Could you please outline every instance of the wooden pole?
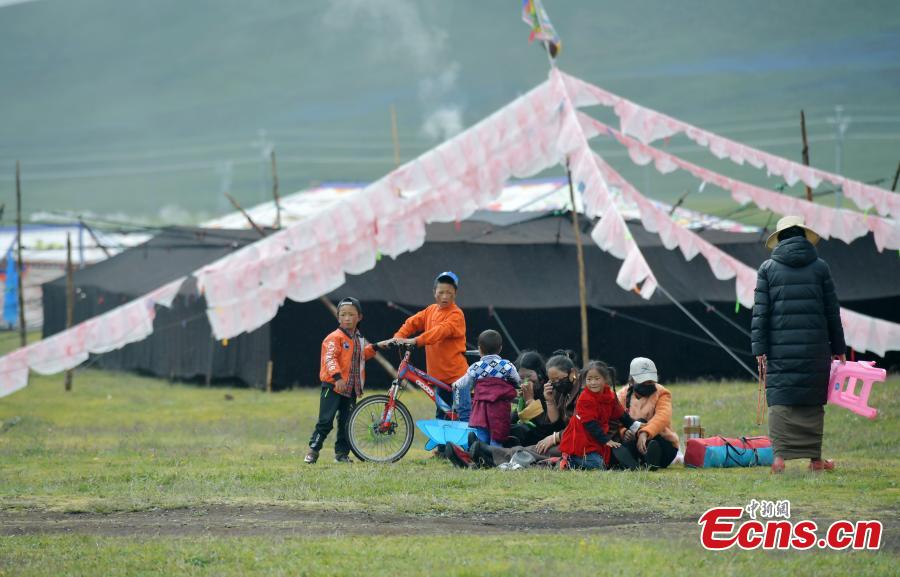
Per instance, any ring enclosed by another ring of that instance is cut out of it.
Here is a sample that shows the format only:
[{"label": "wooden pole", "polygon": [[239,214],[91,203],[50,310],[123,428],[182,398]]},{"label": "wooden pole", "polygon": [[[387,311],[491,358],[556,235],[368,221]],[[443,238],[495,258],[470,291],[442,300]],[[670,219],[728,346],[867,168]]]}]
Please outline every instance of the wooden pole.
[{"label": "wooden pole", "polygon": [[250,216],[241,206],[234,197],[227,192],[224,192],[225,196],[228,198],[231,203],[245,218],[251,226],[261,237],[265,237],[266,235],[265,231],[258,226],[253,220]]},{"label": "wooden pole", "polygon": [[675,212],[684,202],[692,190],[688,189],[682,194],[672,206],[669,212],[669,216],[672,216]]},{"label": "wooden pole", "polygon": [[[809,150],[804,112],[801,108],[801,127],[803,144],[802,153],[802,159],[805,166],[809,166]],[[811,187],[805,184],[806,196],[807,201],[812,202],[813,200],[813,195]]]},{"label": "wooden pole", "polygon": [[578,278],[581,330],[582,362],[586,364],[590,357],[589,353],[588,326],[586,295],[585,266],[583,248],[581,242],[581,237],[578,213],[576,209],[574,190],[568,159],[566,166],[572,212],[573,231],[575,236],[578,266]]},{"label": "wooden pole", "polygon": [[[66,329],[70,328],[73,324],[74,318],[74,303],[75,297],[73,273],[71,236],[67,232],[67,238],[66,285]],[[72,391],[73,376],[74,372],[72,368],[65,372],[64,383],[64,391]]]},{"label": "wooden pole", "polygon": [[392,104],[390,108],[391,114],[391,125],[392,135],[394,154],[395,166],[400,167],[400,158],[399,141],[397,123],[397,118],[395,106]]},{"label": "wooden pole", "polygon": [[96,235],[90,226],[87,225],[83,220],[79,218],[80,225],[86,229],[91,237],[94,241],[97,246],[102,250],[107,258],[111,257],[110,251],[104,246],[100,240]]},{"label": "wooden pole", "polygon": [[21,197],[20,161],[17,161],[15,174],[17,211],[16,221],[17,225],[17,264],[18,282],[17,286],[18,292],[18,296],[20,340],[20,345],[23,347],[27,345],[27,336],[24,305],[23,278],[22,241]]},{"label": "wooden pole", "polygon": [[211,384],[213,367],[213,363],[215,351],[215,347],[217,342],[214,336],[211,333],[210,337],[210,341],[208,351],[208,358],[207,369],[205,377],[205,384],[208,388]]},{"label": "wooden pole", "polygon": [[266,374],[266,392],[271,394],[272,390],[273,361],[269,360],[267,363]]},{"label": "wooden pole", "polygon": [[896,191],[896,189],[898,182],[898,178],[900,178],[900,163],[898,163],[898,166],[894,176],[893,181],[891,188],[891,191]]},{"label": "wooden pole", "polygon": [[273,196],[276,210],[275,229],[281,229],[281,210],[279,192],[279,185],[276,162],[276,154],[274,148],[270,152],[272,181],[273,185]]}]

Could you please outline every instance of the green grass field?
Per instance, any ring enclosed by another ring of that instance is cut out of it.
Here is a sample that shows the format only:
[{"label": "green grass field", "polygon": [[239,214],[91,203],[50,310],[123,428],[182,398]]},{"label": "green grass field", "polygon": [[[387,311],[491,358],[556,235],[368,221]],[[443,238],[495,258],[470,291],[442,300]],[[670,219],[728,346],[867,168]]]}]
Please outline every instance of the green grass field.
[{"label": "green grass field", "polygon": [[[876,387],[871,401],[882,413],[873,423],[840,408],[827,408],[825,451],[840,467],[831,475],[810,475],[799,461],[781,477],[772,477],[766,469],[700,471],[676,467],[656,473],[458,470],[424,452],[420,433],[407,457],[395,465],[333,464],[329,450],[315,467],[301,463],[317,410],[316,391],[300,390],[271,394],[245,389],[199,387],[88,369],[76,374],[74,392],[64,393],[61,376],[32,378],[29,387],[0,401],[0,515],[9,524],[21,516],[50,514],[75,519],[81,515],[153,514],[161,509],[190,513],[214,507],[276,508],[295,512],[399,516],[415,530],[417,519],[480,515],[488,518],[516,513],[562,517],[572,511],[648,522],[638,542],[614,530],[580,532],[514,528],[489,535],[446,534],[417,539],[413,535],[276,535],[168,534],[51,534],[38,531],[0,538],[0,575],[112,574],[131,575],[162,571],[181,574],[532,574],[568,570],[570,575],[594,573],[608,566],[626,571],[636,557],[653,567],[688,573],[700,567],[709,575],[743,575],[761,563],[775,571],[796,574],[887,574],[897,560],[896,547],[875,553],[707,553],[698,544],[695,521],[709,506],[746,504],[750,499],[792,500],[792,518],[883,520],[888,540],[897,526],[900,464],[896,450],[900,434],[895,378]],[[754,425],[756,396],[753,384],[725,382],[672,386],[677,424],[684,414],[700,414],[708,434],[740,435],[765,432]],[[417,419],[429,415],[423,394],[411,393],[404,397]],[[377,557],[396,557],[385,566],[373,564]]]},{"label": "green grass field", "polygon": [[522,537],[476,537],[449,535],[444,539],[404,537],[323,538],[277,539],[100,539],[88,537],[33,538],[3,546],[14,550],[0,559],[0,574],[17,575],[273,575],[390,575],[399,577],[429,575],[479,576],[542,575],[590,576],[610,572],[639,575],[659,573],[676,576],[719,575],[769,575],[816,576],[828,575],[883,576],[894,574],[896,555],[864,553],[774,554],[734,552],[712,555],[680,539],[649,539],[635,540],[557,535]]}]

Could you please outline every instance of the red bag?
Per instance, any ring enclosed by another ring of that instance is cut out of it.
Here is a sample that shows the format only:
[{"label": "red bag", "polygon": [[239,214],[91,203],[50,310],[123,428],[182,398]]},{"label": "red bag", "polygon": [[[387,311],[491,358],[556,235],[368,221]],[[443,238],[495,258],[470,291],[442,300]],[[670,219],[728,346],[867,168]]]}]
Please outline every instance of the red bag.
[{"label": "red bag", "polygon": [[733,438],[718,437],[691,439],[687,439],[684,461],[685,466],[700,468],[743,467],[771,465],[774,457],[770,439],[764,436]]}]

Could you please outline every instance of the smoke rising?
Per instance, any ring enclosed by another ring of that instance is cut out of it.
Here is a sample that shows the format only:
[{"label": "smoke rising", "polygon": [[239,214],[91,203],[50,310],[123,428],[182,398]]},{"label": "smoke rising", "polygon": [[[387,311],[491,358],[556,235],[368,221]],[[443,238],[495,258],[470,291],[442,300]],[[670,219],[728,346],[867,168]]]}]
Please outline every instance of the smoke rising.
[{"label": "smoke rising", "polygon": [[417,95],[424,114],[419,129],[423,135],[436,140],[444,140],[463,130],[463,106],[454,100],[458,93],[459,63],[450,57],[447,32],[440,26],[426,22],[421,10],[428,9],[428,3],[421,4],[411,0],[334,0],[323,18],[325,28],[337,32],[345,32],[350,29],[363,30],[366,40],[366,55],[379,65],[411,64],[418,78]]}]

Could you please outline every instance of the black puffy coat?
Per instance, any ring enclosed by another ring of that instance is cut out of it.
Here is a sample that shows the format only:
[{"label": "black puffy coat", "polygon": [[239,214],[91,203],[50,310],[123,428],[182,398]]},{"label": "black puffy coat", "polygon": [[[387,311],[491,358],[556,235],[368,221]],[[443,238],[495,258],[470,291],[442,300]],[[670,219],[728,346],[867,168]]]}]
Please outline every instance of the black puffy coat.
[{"label": "black puffy coat", "polygon": [[758,272],[751,329],[752,352],[755,356],[767,354],[767,380],[766,397],[769,405],[821,405],[826,404],[831,356],[845,353],[845,344],[839,311],[839,305],[829,267],[818,255],[813,245],[805,237],[793,237],[779,242],[773,251],[772,258],[762,264]]}]

